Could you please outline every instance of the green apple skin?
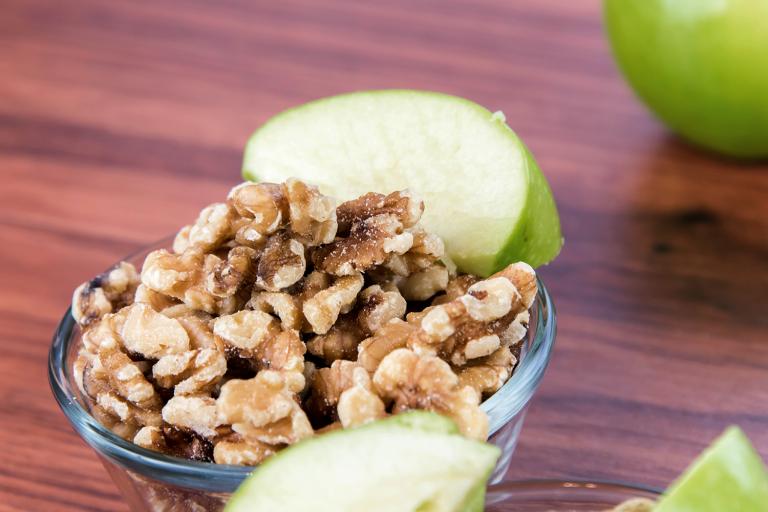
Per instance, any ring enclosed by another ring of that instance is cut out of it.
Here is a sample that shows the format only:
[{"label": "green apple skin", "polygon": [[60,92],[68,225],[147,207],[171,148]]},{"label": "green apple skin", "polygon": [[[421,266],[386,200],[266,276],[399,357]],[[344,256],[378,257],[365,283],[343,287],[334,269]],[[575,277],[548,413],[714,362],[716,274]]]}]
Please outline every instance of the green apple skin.
[{"label": "green apple skin", "polygon": [[241,485],[225,508],[225,512],[302,512],[309,510],[316,512],[349,512],[363,510],[374,512],[483,512],[486,483],[500,454],[498,447],[462,437],[452,421],[434,413],[413,411],[371,423],[361,427],[336,431],[307,439],[280,452],[261,466]]},{"label": "green apple skin", "polygon": [[680,478],[671,485],[657,505],[653,512],[765,512],[768,508],[768,471],[749,441],[742,431],[736,427],[730,427],[706,450],[697,458]]},{"label": "green apple skin", "polygon": [[656,115],[672,129],[695,144],[730,156],[750,158],[768,157],[768,7],[767,0],[604,0],[604,17],[608,35],[619,67],[637,94]]},{"label": "green apple skin", "polygon": [[435,92],[408,90],[357,91],[318,100],[288,110],[272,118],[254,133],[247,144],[243,164],[243,177],[256,181],[282,181],[289,177],[296,177],[317,185],[325,193],[346,201],[369,191],[387,193],[408,187],[425,199],[426,207],[422,222],[426,229],[442,236],[448,253],[462,271],[487,276],[513,262],[524,261],[535,267],[549,262],[557,256],[563,243],[558,214],[550,188],[529,150],[506,123],[504,117],[466,99]]}]

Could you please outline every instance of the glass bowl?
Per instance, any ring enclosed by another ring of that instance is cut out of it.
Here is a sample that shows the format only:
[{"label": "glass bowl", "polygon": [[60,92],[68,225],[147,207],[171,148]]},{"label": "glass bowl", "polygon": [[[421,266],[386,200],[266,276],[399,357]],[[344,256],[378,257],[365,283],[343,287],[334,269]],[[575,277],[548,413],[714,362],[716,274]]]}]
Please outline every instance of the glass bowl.
[{"label": "glass bowl", "polygon": [[639,485],[616,482],[538,480],[529,480],[525,481],[510,481],[490,486],[487,491],[486,512],[608,512],[618,505],[633,498],[659,499],[661,490]]},{"label": "glass bowl", "polygon": [[[145,449],[121,438],[100,424],[88,411],[88,400],[80,392],[74,380],[72,366],[80,346],[80,330],[67,309],[55,333],[49,356],[49,378],[54,396],[68,419],[81,437],[97,452],[104,465],[134,511],[175,511],[198,510],[219,511],[228,497],[255,468],[199,462],[173,457]],[[543,282],[538,280],[539,291],[531,313],[529,331],[523,342],[518,365],[513,375],[500,390],[483,402],[482,408],[489,416],[490,442],[500,447],[502,454],[492,475],[491,482],[499,482],[506,472],[519,437],[527,407],[540,383],[552,352],[556,330],[556,319],[554,306]],[[171,246],[172,238],[167,238],[142,250],[125,259],[139,268],[148,252]]]}]

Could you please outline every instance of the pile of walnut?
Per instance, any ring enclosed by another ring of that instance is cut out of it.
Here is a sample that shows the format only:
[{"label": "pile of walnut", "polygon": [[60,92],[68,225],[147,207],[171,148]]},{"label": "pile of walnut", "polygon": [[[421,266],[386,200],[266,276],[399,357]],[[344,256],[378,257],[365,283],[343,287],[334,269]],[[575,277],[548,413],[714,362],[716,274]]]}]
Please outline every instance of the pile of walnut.
[{"label": "pile of walnut", "polygon": [[92,399],[91,411],[102,424],[139,445],[173,455],[228,464],[256,464],[283,447],[315,433],[359,424],[410,409],[429,409],[452,417],[466,436],[485,440],[489,421],[479,406],[481,399],[499,389],[511,375],[537,290],[534,269],[523,263],[514,264],[485,280],[469,275],[458,275],[445,255],[442,240],[417,226],[424,204],[406,190],[385,195],[370,193],[339,205],[303,182],[290,180],[281,185],[244,183],[231,190],[226,202],[205,207],[194,225],[183,227],[174,240],[173,251],[157,250],[146,256],[140,276],[131,264],[123,263],[79,287],[73,295],[73,315],[83,330],[82,347],[74,369],[82,392]]}]

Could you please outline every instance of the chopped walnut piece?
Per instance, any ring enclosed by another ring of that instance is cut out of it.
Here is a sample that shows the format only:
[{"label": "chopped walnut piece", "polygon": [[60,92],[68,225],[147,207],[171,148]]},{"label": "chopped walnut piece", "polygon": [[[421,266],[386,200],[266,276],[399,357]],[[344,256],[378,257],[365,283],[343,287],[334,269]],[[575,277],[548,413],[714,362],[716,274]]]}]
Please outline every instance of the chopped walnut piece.
[{"label": "chopped walnut piece", "polygon": [[125,321],[120,332],[125,347],[129,352],[140,354],[147,359],[157,359],[168,354],[178,354],[189,350],[189,336],[177,319],[169,318],[162,314],[157,312],[147,305],[142,303],[136,303],[124,309],[127,314]]},{"label": "chopped walnut piece", "polygon": [[458,299],[464,306],[467,312],[472,319],[482,322],[488,322],[503,317],[512,309],[513,301],[520,301],[522,297],[512,282],[502,277],[494,277],[479,282],[471,286],[466,294]]},{"label": "chopped walnut piece", "polygon": [[258,364],[259,369],[268,369],[302,373],[304,370],[304,355],[307,349],[299,336],[298,331],[290,329],[281,332],[277,335],[268,339],[257,347],[255,354],[255,358]]},{"label": "chopped walnut piece", "polygon": [[213,457],[216,463],[220,464],[241,465],[253,466],[257,465],[278,451],[274,446],[254,440],[246,440],[236,434],[218,442],[214,446],[213,453]]},{"label": "chopped walnut piece", "polygon": [[498,349],[502,343],[501,336],[505,335],[518,314],[525,311],[522,296],[515,285],[507,275],[522,276],[528,279],[528,274],[519,268],[515,272],[507,274],[501,273],[473,284],[468,288],[467,293],[447,302],[426,309],[420,314],[409,317],[409,321],[418,325],[425,335],[409,339],[409,347],[421,354],[439,355],[456,366],[462,366],[467,360],[486,356]]},{"label": "chopped walnut piece", "polygon": [[155,383],[162,388],[172,388],[178,383],[185,379],[187,375],[191,372],[197,351],[191,350],[180,354],[171,354],[160,358],[153,366],[152,370]]},{"label": "chopped walnut piece", "polygon": [[357,320],[360,327],[365,335],[369,336],[375,333],[391,320],[395,318],[402,318],[405,314],[407,305],[406,301],[398,291],[384,291],[380,285],[372,285],[365,289],[360,293],[357,311]]},{"label": "chopped walnut piece", "polygon": [[378,215],[392,215],[401,223],[404,228],[408,228],[416,224],[420,219],[424,209],[424,203],[407,190],[393,192],[387,195],[371,192],[341,204],[336,208],[340,235],[347,234],[353,225],[365,219]]},{"label": "chopped walnut piece", "polygon": [[490,355],[470,361],[464,366],[457,369],[460,384],[463,386],[470,386],[479,393],[484,395],[488,395],[498,390],[510,377],[513,369],[517,362],[516,358],[508,347],[500,347]]},{"label": "chopped walnut piece", "polygon": [[122,352],[116,344],[110,346],[102,343],[99,351],[98,358],[101,365],[108,378],[110,384],[117,394],[141,408],[146,409],[152,409],[158,407],[160,403],[160,399],[151,383],[147,380],[135,362]]},{"label": "chopped walnut piece", "polygon": [[231,249],[227,255],[227,259],[216,264],[211,272],[206,277],[205,287],[208,292],[217,297],[225,298],[233,296],[241,286],[252,281],[257,253],[253,248],[242,246],[238,246]]},{"label": "chopped walnut piece", "polygon": [[356,362],[344,360],[335,360],[329,368],[322,368],[317,370],[310,385],[310,394],[306,404],[306,408],[316,425],[324,425],[337,419],[337,404],[342,392],[351,387],[354,383],[353,377],[354,369],[359,367]]},{"label": "chopped walnut piece", "polygon": [[355,367],[352,374],[353,385],[340,394],[337,407],[339,420],[344,428],[358,426],[386,416],[384,403],[372,390],[370,377],[362,367]]},{"label": "chopped walnut piece", "polygon": [[135,292],[134,299],[134,303],[142,303],[150,305],[154,310],[159,312],[179,304],[179,300],[155,291],[149,288],[143,284],[139,284]]},{"label": "chopped walnut piece", "polygon": [[174,388],[175,395],[189,395],[209,392],[221,381],[227,370],[226,358],[221,351],[214,349],[199,349],[180,354],[167,355],[159,359],[152,369],[153,377],[158,385],[165,388]]},{"label": "chopped walnut piece", "polygon": [[489,354],[501,345],[499,336],[495,334],[488,323],[473,320],[462,303],[457,300],[427,310],[420,322],[421,331],[420,336],[409,339],[409,347],[420,354],[439,355],[453,364],[459,366],[463,365],[468,358],[479,357]]},{"label": "chopped walnut piece", "polygon": [[446,289],[446,293],[437,297],[432,301],[432,305],[440,305],[458,298],[467,293],[469,288],[481,279],[471,274],[463,274],[449,279]]},{"label": "chopped walnut piece", "polygon": [[308,185],[296,179],[288,179],[283,186],[283,192],[289,204],[290,230],[303,239],[308,246],[315,246],[332,242],[336,236],[337,226],[337,219],[335,202],[332,198],[322,195],[316,187]]},{"label": "chopped walnut piece", "polygon": [[[489,355],[498,349],[501,345],[501,341],[498,335],[494,334],[489,334],[478,338],[470,339],[466,344],[464,350],[464,355],[468,360],[480,358]],[[451,359],[456,361],[456,358]]]},{"label": "chopped walnut piece", "polygon": [[205,289],[206,276],[213,271],[222,260],[212,254],[205,254],[190,249],[182,254],[174,254],[162,249],[151,252],[145,259],[141,275],[142,283],[149,289],[180,300],[190,307],[213,314],[224,314],[235,311],[239,305],[239,298],[235,296],[223,298],[216,297]]},{"label": "chopped walnut piece", "polygon": [[[445,254],[445,248],[442,239],[436,235],[428,233],[421,229],[415,229],[410,231],[413,237],[413,244],[409,250],[403,254],[394,254],[384,263],[384,267],[388,269],[398,276],[407,276],[428,268],[436,264]],[[449,271],[446,267],[446,275]]]},{"label": "chopped walnut piece", "polygon": [[365,283],[362,274],[356,273],[352,275],[337,278],[331,286],[315,294],[303,303],[303,310],[304,316],[314,332],[318,334],[326,334],[336,321],[340,314],[349,312],[352,308],[358,294]]},{"label": "chopped walnut piece", "polygon": [[440,264],[435,264],[421,270],[417,271],[398,281],[397,285],[404,298],[408,300],[420,301],[429,299],[438,293],[446,289],[449,280],[449,276],[447,268]]},{"label": "chopped walnut piece", "polygon": [[144,409],[130,402],[123,397],[113,392],[103,392],[96,395],[96,403],[106,412],[112,415],[125,423],[132,423],[137,426],[150,425],[159,425],[161,422],[157,409]]},{"label": "chopped walnut piece", "polygon": [[218,426],[216,400],[210,397],[204,396],[174,396],[165,405],[162,410],[162,416],[164,421],[179,428],[186,428],[198,434],[203,437],[209,438],[216,435],[216,427]]},{"label": "chopped walnut piece", "polygon": [[517,262],[509,265],[505,268],[493,275],[492,278],[503,277],[510,281],[516,288],[521,296],[523,305],[522,309],[526,310],[531,308],[535,299],[538,289],[535,270],[531,266],[524,262]]},{"label": "chopped walnut piece", "polygon": [[[155,449],[171,456],[180,457],[203,462],[211,462],[213,459],[213,445],[211,441],[200,435],[188,428],[184,427],[179,427],[166,423],[161,426],[158,432],[154,430],[150,432],[140,432],[142,436],[138,439],[143,442],[149,442],[147,448],[151,449]],[[162,440],[159,438],[162,434]],[[135,435],[139,436],[139,432]]]},{"label": "chopped walnut piece", "polygon": [[404,254],[413,244],[413,235],[408,232],[403,232],[403,224],[394,215],[377,215],[363,220],[353,225],[348,237],[338,239],[313,251],[312,260],[316,268],[334,275],[343,276],[365,271],[384,262],[391,254]]},{"label": "chopped walnut piece", "polygon": [[[168,455],[187,458],[198,461],[213,462],[213,455],[212,442],[190,430],[178,428],[168,425],[162,427],[147,426],[140,429],[133,438],[134,443],[144,448],[160,452]],[[194,505],[188,510],[203,512],[211,509],[200,505]],[[177,501],[172,499],[167,503],[159,510],[171,510]],[[189,507],[191,503],[187,500],[184,505]]]},{"label": "chopped walnut piece", "polygon": [[232,349],[242,354],[242,357],[253,357],[256,349],[259,345],[276,336],[281,331],[275,318],[268,314],[260,311],[243,310],[233,314],[219,317],[214,320],[213,329],[214,334],[220,338]]},{"label": "chopped walnut piece", "polygon": [[165,453],[168,449],[162,429],[157,426],[145,426],[138,431],[133,438],[133,442],[139,446],[148,449]]},{"label": "chopped walnut piece", "polygon": [[279,233],[269,238],[259,261],[256,273],[257,277],[256,284],[266,290],[275,292],[290,287],[302,278],[306,269],[306,262],[304,254],[304,247],[298,240],[291,238],[287,233]]},{"label": "chopped walnut piece", "polygon": [[[530,315],[527,310],[518,313],[506,329],[501,332],[500,337],[503,346],[509,347],[518,345],[524,338],[528,331]],[[500,319],[499,322],[500,322],[505,319]]]},{"label": "chopped walnut piece", "polygon": [[192,251],[179,254],[170,253],[164,249],[159,249],[148,254],[144,261],[141,276],[142,284],[151,290],[180,300],[184,298],[184,293],[198,277],[199,268],[202,266],[203,254]]},{"label": "chopped walnut piece", "polygon": [[260,233],[260,228],[257,222],[251,221],[240,226],[235,235],[234,242],[240,246],[247,247],[255,250],[260,254],[267,242],[268,236]]},{"label": "chopped walnut piece", "polygon": [[250,380],[231,380],[223,385],[217,401],[218,421],[222,424],[231,424],[233,430],[247,440],[264,442],[270,444],[291,444],[314,433],[304,412],[296,400],[296,394],[304,388],[304,379],[302,373],[281,371],[263,370]]},{"label": "chopped walnut piece", "polygon": [[357,349],[358,345],[364,336],[353,313],[342,315],[326,334],[316,335],[307,342],[307,350],[312,354],[321,358],[328,364],[340,359],[355,359],[358,353]]},{"label": "chopped walnut piece", "polygon": [[217,340],[212,331],[212,322],[210,318],[206,318],[207,315],[198,313],[193,315],[183,315],[176,318],[188,334],[190,341],[190,347],[193,349],[215,349],[219,351],[224,351],[225,345],[221,340]]},{"label": "chopped walnut piece", "polygon": [[407,349],[397,349],[384,358],[373,376],[374,389],[391,407],[393,414],[412,409],[423,409],[435,411],[450,417],[456,422],[461,432],[468,437],[485,440],[488,433],[488,417],[479,407],[480,395],[472,388],[467,386],[461,387],[458,378],[447,363],[439,358],[431,356],[421,356]]},{"label": "chopped walnut piece", "polygon": [[[90,410],[91,413],[97,421],[120,437],[126,439],[131,439],[142,426],[135,421],[131,416],[126,420],[122,420],[119,416],[99,405],[97,397],[93,397],[93,403]],[[160,418],[159,413],[157,418]]]},{"label": "chopped walnut piece", "polygon": [[94,354],[82,349],[81,349],[75,361],[72,366],[73,370],[73,374],[78,390],[84,395],[91,395],[86,389],[86,376],[90,366],[95,358]]},{"label": "chopped walnut piece", "polygon": [[72,316],[82,326],[87,326],[105,315],[132,303],[139,281],[138,275],[133,265],[126,262],[120,262],[111,269],[80,285],[73,294],[72,301]]},{"label": "chopped walnut piece", "polygon": [[286,292],[266,292],[254,289],[252,296],[247,306],[255,310],[276,315],[281,321],[283,328],[290,329],[301,329],[303,320],[298,298]]},{"label": "chopped walnut piece", "polygon": [[273,234],[288,221],[287,201],[280,185],[269,183],[255,183],[245,182],[233,188],[228,195],[228,200],[237,213],[243,217],[250,219],[247,227],[260,236]]},{"label": "chopped walnut piece", "polygon": [[190,224],[181,228],[176,235],[172,244],[172,249],[174,253],[179,254],[185,252],[190,246],[190,242],[189,238],[192,227]]},{"label": "chopped walnut piece", "polygon": [[103,344],[110,347],[121,345],[122,341],[117,333],[124,321],[124,316],[123,309],[117,313],[113,313],[107,314],[99,320],[85,327],[82,337],[83,348],[85,352],[95,355]]},{"label": "chopped walnut piece", "polygon": [[407,323],[399,319],[393,319],[378,330],[373,336],[366,339],[361,342],[358,347],[358,363],[371,374],[377,369],[382,359],[396,349],[406,347],[410,338],[418,331],[417,327],[411,323]]},{"label": "chopped walnut piece", "polygon": [[174,241],[174,251],[181,254],[192,248],[207,251],[214,249],[233,236],[237,229],[236,221],[238,217],[237,212],[224,203],[214,203],[204,208],[200,213],[195,223],[191,226],[182,228]]},{"label": "chopped walnut piece", "polygon": [[164,316],[178,320],[185,317],[198,316],[206,315],[209,320],[213,316],[207,313],[198,311],[184,303],[179,303],[177,304],[173,304],[158,311]]}]

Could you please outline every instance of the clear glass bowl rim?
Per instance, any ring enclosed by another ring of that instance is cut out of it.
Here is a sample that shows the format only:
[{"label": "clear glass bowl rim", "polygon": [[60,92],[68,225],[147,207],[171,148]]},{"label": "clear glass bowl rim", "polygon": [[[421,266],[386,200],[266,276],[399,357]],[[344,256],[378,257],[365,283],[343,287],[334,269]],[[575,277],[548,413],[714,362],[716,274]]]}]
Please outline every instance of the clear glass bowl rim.
[{"label": "clear glass bowl rim", "polygon": [[[576,479],[570,480],[548,479],[526,479],[505,481],[489,486],[487,490],[486,505],[524,503],[528,500],[533,500],[537,504],[547,500],[552,500],[547,504],[559,504],[564,500],[578,498],[599,500],[610,497],[625,500],[633,498],[639,498],[658,499],[662,494],[663,490],[646,485],[621,481],[605,480],[588,480]],[[613,507],[620,503],[612,503]]]},{"label": "clear glass bowl rim", "polygon": [[[68,307],[55,332],[49,354],[48,368],[49,380],[54,397],[70,423],[86,442],[102,456],[142,475],[158,479],[174,485],[199,489],[203,482],[210,492],[229,492],[253,471],[254,467],[223,465],[189,460],[165,455],[161,453],[143,448],[121,438],[98,422],[80,401],[71,373],[65,362],[76,325]],[[556,311],[548,290],[542,280],[537,277],[538,292],[534,306],[536,310],[534,336],[513,375],[496,393],[482,403],[482,408],[490,417],[489,431],[491,436],[523,410],[529,403],[540,383],[550,359],[556,335]],[[170,246],[173,237],[168,237],[143,247],[123,259],[129,261],[153,249]]]}]

